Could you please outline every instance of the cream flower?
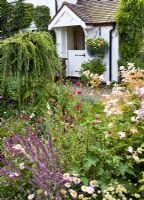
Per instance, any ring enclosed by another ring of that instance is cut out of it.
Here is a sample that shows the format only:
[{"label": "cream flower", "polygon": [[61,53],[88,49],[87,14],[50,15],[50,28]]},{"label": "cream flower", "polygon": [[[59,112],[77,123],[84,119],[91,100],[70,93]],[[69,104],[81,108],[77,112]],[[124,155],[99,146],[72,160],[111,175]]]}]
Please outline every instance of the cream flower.
[{"label": "cream flower", "polygon": [[81,182],[80,178],[74,177],[73,176],[73,181],[75,184],[79,184]]},{"label": "cream flower", "polygon": [[31,194],[28,196],[28,200],[30,200],[34,199],[35,195],[36,194]]},{"label": "cream flower", "polygon": [[96,187],[97,185],[97,181],[96,180],[92,180],[91,182],[90,180],[90,186],[92,187]]},{"label": "cream flower", "polygon": [[87,192],[87,186],[81,186],[81,190],[84,192]]},{"label": "cream flower", "polygon": [[70,192],[69,190],[71,197],[72,195],[72,198],[76,199],[77,197],[77,192],[71,189]]},{"label": "cream flower", "polygon": [[63,178],[64,180],[68,180],[70,176],[70,174],[69,173],[65,173],[64,175],[63,173]]}]

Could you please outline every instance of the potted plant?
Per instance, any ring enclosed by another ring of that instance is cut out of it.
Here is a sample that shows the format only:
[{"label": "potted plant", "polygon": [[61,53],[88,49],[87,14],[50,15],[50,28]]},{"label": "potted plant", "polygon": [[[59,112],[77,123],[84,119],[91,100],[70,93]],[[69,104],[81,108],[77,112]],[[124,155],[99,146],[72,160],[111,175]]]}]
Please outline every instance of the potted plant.
[{"label": "potted plant", "polygon": [[108,48],[108,44],[107,43],[104,39],[99,37],[100,38],[87,38],[86,42],[87,48],[87,52],[88,50],[89,55],[95,55],[99,57],[99,58],[103,58],[105,53]]}]

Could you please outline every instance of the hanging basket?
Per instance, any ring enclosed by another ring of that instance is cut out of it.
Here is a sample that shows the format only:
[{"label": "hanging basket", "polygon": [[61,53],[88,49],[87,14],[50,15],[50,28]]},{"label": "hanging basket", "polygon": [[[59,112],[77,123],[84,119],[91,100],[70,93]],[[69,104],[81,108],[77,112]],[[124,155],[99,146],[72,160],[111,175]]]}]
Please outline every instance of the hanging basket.
[{"label": "hanging basket", "polygon": [[87,47],[87,52],[89,56],[95,56],[95,53],[91,47]]}]

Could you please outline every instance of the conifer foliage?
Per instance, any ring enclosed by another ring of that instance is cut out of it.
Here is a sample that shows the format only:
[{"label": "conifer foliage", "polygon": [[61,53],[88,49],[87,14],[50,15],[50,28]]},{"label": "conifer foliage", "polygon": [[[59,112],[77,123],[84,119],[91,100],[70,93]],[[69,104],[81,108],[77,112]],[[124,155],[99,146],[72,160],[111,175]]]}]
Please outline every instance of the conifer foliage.
[{"label": "conifer foliage", "polygon": [[2,86],[3,94],[4,98],[8,98],[10,96],[20,103],[22,99],[32,96],[37,85],[41,83],[44,84],[44,80],[53,79],[56,73],[60,72],[60,62],[57,56],[56,51],[54,44],[50,34],[43,32],[32,32],[30,33],[21,34],[15,37],[3,40],[2,45]]}]

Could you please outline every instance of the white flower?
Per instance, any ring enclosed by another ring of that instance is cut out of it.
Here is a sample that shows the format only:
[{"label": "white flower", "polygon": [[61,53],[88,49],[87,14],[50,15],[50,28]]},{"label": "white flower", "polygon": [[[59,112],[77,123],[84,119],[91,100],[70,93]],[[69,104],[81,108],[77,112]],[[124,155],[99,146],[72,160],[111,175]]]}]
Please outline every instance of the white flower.
[{"label": "white flower", "polygon": [[20,163],[19,166],[19,167],[21,170],[25,168],[24,163]]},{"label": "white flower", "polygon": [[134,195],[135,198],[140,198],[140,195],[136,193]]},{"label": "white flower", "polygon": [[19,144],[17,144],[12,147],[12,148],[16,150],[18,150],[22,152],[24,152],[25,151],[23,147]]},{"label": "white flower", "polygon": [[100,75],[99,78],[100,81],[104,81],[104,75]]},{"label": "white flower", "polygon": [[30,119],[32,119],[35,115],[33,112],[30,116]]},{"label": "white flower", "polygon": [[79,184],[81,182],[80,178],[74,177],[73,176],[73,181],[75,184]]},{"label": "white flower", "polygon": [[70,188],[71,186],[71,184],[67,182],[66,184],[65,182],[65,187]]},{"label": "white flower", "polygon": [[79,176],[78,175],[78,173],[74,172],[71,174],[75,177]]},{"label": "white flower", "polygon": [[118,134],[121,140],[122,139],[126,137],[126,136],[125,132],[119,132]]},{"label": "white flower", "polygon": [[81,190],[84,192],[87,192],[87,186],[81,186]]},{"label": "white flower", "polygon": [[9,174],[9,176],[10,178],[19,177],[19,173],[15,172],[13,172]]},{"label": "white flower", "polygon": [[89,194],[93,194],[94,190],[94,188],[90,186],[88,186],[87,189],[87,193]]},{"label": "white flower", "polygon": [[119,67],[120,71],[122,71],[126,68],[123,66],[121,66]]},{"label": "white flower", "polygon": [[131,121],[134,122],[136,121],[136,118],[135,117],[131,117]]},{"label": "white flower", "polygon": [[64,180],[68,180],[70,176],[70,174],[69,173],[65,173],[64,175],[63,173],[63,178]]},{"label": "white flower", "polygon": [[132,153],[132,157],[137,163],[139,160],[139,158],[136,152],[133,154]]},{"label": "white flower", "polygon": [[128,148],[128,152],[131,153],[133,153],[133,147],[129,146]]},{"label": "white flower", "polygon": [[96,187],[97,185],[97,181],[96,180],[92,180],[91,182],[90,180],[90,186],[92,187]]},{"label": "white flower", "polygon": [[28,200],[32,200],[35,196],[35,194],[31,194],[28,196]]},{"label": "white flower", "polygon": [[76,199],[77,197],[77,192],[71,189],[70,191],[69,189],[70,194],[72,197],[72,198]]},{"label": "white flower", "polygon": [[142,154],[142,148],[138,147],[137,150],[138,153],[141,154]]},{"label": "white flower", "polygon": [[69,177],[69,179],[67,179],[71,182],[72,182],[74,177]]},{"label": "white flower", "polygon": [[133,68],[134,67],[134,63],[128,63],[128,68],[129,70]]}]

